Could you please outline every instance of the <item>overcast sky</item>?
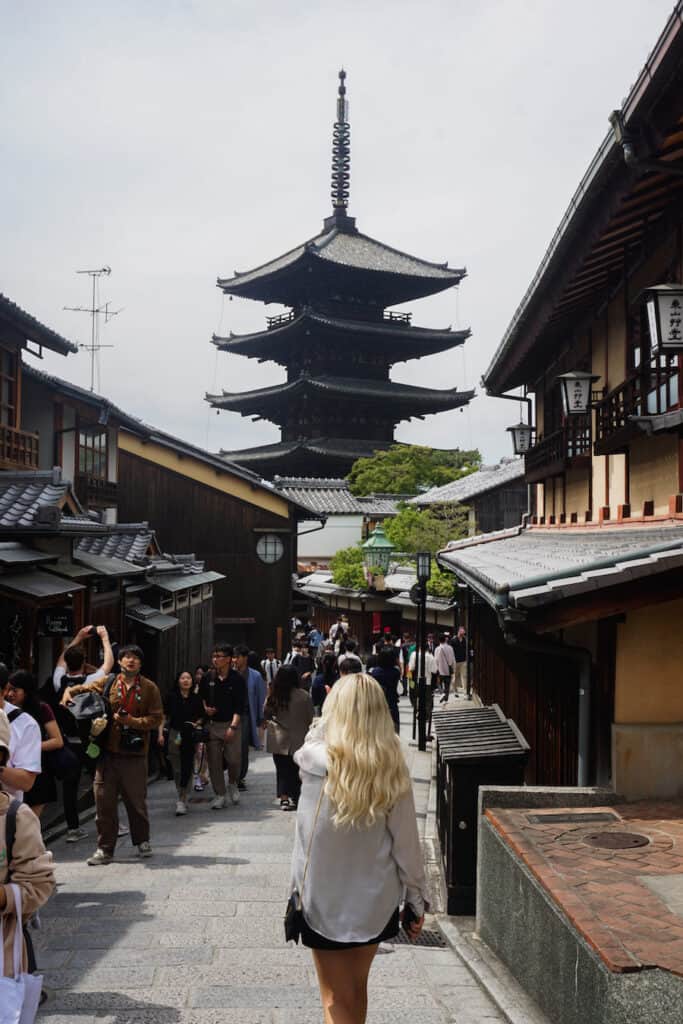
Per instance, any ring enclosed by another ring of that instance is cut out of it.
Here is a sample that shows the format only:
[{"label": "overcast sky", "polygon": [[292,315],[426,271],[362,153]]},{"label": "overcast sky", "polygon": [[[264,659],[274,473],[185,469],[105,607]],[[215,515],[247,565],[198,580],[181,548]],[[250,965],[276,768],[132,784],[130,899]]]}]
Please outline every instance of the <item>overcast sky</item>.
[{"label": "overcast sky", "polygon": [[[437,387],[478,387],[470,408],[401,424],[396,439],[442,447],[479,447],[488,462],[510,453],[505,427],[516,420],[516,406],[483,396],[480,379],[581,177],[608,129],[607,116],[625,97],[664,25],[673,0],[484,0],[475,4],[454,0],[351,0],[307,5],[286,0],[90,0],[38,0],[24,5],[2,0],[0,30],[0,180],[1,188],[0,291],[75,343],[89,341],[89,318],[61,307],[89,304],[88,283],[75,270],[110,265],[113,273],[102,284],[101,301],[124,310],[102,330],[99,390],[132,414],[213,451],[278,441],[276,426],[207,409],[205,391],[254,389],[285,378],[279,367],[216,352],[210,334],[258,330],[277,308],[223,297],[214,280],[262,263],[317,233],[329,213],[330,143],[339,66],[346,67],[352,134],[350,210],[361,231],[419,257],[469,269],[460,288],[409,305],[415,325],[472,327],[473,335],[462,349],[394,367],[392,379]],[[88,354],[47,355],[42,367],[80,385],[89,385]]]}]

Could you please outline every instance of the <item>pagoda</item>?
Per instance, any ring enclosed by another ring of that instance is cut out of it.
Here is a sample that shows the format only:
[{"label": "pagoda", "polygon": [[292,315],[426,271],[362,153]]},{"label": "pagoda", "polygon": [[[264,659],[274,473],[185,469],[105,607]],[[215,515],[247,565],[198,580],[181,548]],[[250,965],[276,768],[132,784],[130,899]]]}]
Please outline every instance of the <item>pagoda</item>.
[{"label": "pagoda", "polygon": [[344,72],[339,73],[337,116],[333,132],[332,185],[332,215],[324,220],[322,232],[290,251],[254,269],[217,281],[224,294],[288,306],[287,313],[267,318],[265,331],[211,339],[220,350],[282,365],[287,371],[286,383],[240,393],[206,395],[212,407],[276,423],[281,429],[281,442],[237,451],[221,451],[222,456],[267,478],[277,475],[335,476],[347,474],[354,461],[393,444],[395,426],[403,420],[465,406],[475,392],[412,386],[389,380],[392,364],[444,351],[465,343],[471,331],[413,327],[410,313],[387,308],[458,286],[467,270],[429,262],[399,251],[359,232],[348,210],[350,173],[350,131]]}]

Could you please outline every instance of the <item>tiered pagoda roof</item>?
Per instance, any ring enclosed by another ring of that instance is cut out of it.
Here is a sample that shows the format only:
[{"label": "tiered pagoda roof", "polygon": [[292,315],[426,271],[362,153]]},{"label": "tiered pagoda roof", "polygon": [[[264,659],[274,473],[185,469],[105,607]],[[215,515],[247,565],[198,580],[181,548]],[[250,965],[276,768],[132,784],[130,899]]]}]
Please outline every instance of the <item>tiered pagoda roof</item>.
[{"label": "tiered pagoda roof", "polygon": [[345,73],[341,72],[334,129],[332,189],[333,214],[325,220],[322,232],[279,257],[249,271],[218,279],[218,286],[227,294],[290,307],[287,313],[268,318],[266,330],[243,335],[213,336],[212,341],[222,351],[275,362],[287,368],[286,383],[243,393],[224,392],[205,396],[213,407],[275,422],[283,430],[281,443],[221,454],[267,476],[298,473],[345,474],[356,459],[392,445],[395,426],[402,420],[462,407],[470,401],[475,392],[419,387],[389,381],[389,368],[395,363],[445,351],[465,343],[471,331],[412,327],[410,313],[386,310],[388,306],[431,295],[459,284],[467,271],[422,260],[360,233],[347,211],[349,194],[350,128],[347,118]]}]

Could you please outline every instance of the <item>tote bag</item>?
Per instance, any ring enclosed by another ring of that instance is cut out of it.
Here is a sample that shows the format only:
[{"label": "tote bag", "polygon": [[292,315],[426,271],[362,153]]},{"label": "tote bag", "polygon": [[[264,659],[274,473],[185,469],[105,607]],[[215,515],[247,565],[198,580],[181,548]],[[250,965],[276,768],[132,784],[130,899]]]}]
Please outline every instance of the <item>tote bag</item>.
[{"label": "tote bag", "polygon": [[[0,977],[0,1024],[34,1024],[39,1004],[43,980],[41,975],[22,973],[22,958],[23,946],[21,889],[15,884],[11,884],[16,910],[16,922],[13,946],[13,977]],[[0,953],[4,945],[4,931],[7,915],[2,915],[2,931],[0,935]]]}]

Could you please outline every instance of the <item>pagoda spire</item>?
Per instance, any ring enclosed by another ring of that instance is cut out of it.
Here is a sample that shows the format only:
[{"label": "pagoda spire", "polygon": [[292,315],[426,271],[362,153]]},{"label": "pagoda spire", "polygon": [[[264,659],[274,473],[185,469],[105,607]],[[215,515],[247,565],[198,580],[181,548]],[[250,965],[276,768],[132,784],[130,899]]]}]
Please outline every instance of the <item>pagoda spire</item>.
[{"label": "pagoda spire", "polygon": [[346,71],[342,67],[338,74],[339,80],[336,110],[336,119],[333,128],[331,195],[333,212],[331,217],[325,220],[325,229],[335,227],[343,231],[355,231],[355,219],[348,216],[347,211],[350,193],[350,124],[348,118],[348,101],[346,97]]}]

